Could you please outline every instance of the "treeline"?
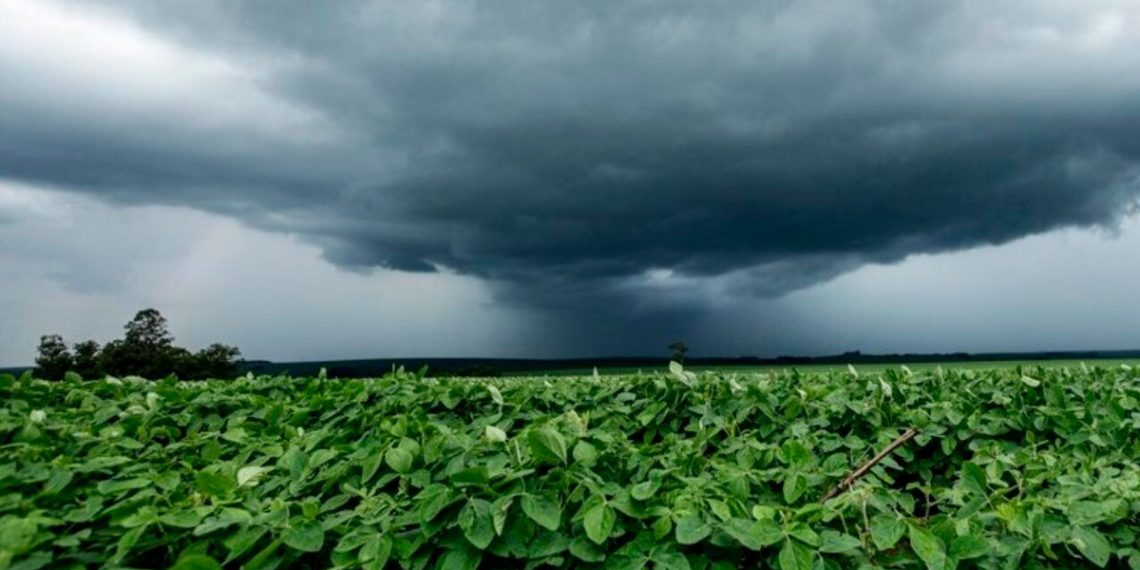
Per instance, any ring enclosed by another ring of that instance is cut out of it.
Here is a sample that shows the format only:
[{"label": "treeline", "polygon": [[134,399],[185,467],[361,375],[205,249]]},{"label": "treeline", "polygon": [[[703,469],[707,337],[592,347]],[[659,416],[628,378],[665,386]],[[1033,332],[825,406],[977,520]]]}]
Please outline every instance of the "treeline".
[{"label": "treeline", "polygon": [[94,340],[79,342],[70,348],[59,334],[49,334],[41,337],[36,360],[36,377],[51,380],[60,380],[70,371],[86,379],[102,378],[107,375],[118,376],[139,376],[151,379],[162,378],[172,375],[182,379],[232,378],[237,375],[241,358],[239,348],[218,343],[213,344],[196,353],[174,345],[174,339],[169,332],[166,319],[156,309],[144,309],[125,325],[125,335],[102,346]]}]

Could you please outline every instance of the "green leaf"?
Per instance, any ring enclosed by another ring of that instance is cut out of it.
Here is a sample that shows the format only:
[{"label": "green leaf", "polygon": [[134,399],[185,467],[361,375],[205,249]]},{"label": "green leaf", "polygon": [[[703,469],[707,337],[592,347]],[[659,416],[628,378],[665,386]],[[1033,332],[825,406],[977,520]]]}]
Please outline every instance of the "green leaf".
[{"label": "green leaf", "polygon": [[441,558],[437,566],[437,570],[475,570],[479,565],[482,559],[482,552],[474,549],[459,548],[459,549],[448,550]]},{"label": "green leaf", "polygon": [[879,550],[887,550],[893,547],[906,533],[906,526],[903,521],[893,516],[885,514],[881,514],[871,518],[871,529],[870,527],[872,541]]},{"label": "green leaf", "polygon": [[597,449],[591,444],[584,440],[579,440],[574,446],[572,454],[575,460],[588,466],[595,464],[599,456]]},{"label": "green leaf", "polygon": [[848,554],[857,552],[861,549],[862,543],[856,538],[847,534],[831,530],[824,530],[820,535],[820,542],[819,551],[826,553]]},{"label": "green leaf", "polygon": [[545,463],[560,463],[565,464],[567,460],[567,447],[564,436],[551,426],[545,426],[531,431],[527,434],[527,440],[532,452],[536,458]]},{"label": "green leaf", "polygon": [[501,443],[507,441],[508,437],[505,431],[495,426],[488,425],[485,429],[484,436],[488,441]]},{"label": "green leaf", "polygon": [[569,548],[570,553],[575,557],[586,562],[600,562],[606,559],[605,552],[589,541],[580,536],[571,541]]},{"label": "green leaf", "polygon": [[774,520],[777,513],[776,509],[770,506],[762,505],[754,505],[750,512],[756,520]]},{"label": "green leaf", "polygon": [[777,561],[781,570],[812,570],[812,565],[813,553],[805,547],[793,540],[785,540],[784,546],[780,550]]},{"label": "green leaf", "polygon": [[372,533],[363,532],[363,529],[353,529],[342,536],[333,549],[333,553],[344,553],[353,552],[361,548],[365,543],[369,542]]},{"label": "green leaf", "polygon": [[972,462],[966,462],[963,466],[959,477],[965,489],[970,492],[984,496],[988,496],[988,488],[987,477],[984,470],[979,466]]},{"label": "green leaf", "polygon": [[148,505],[142,507],[137,511],[129,516],[120,520],[118,524],[126,528],[131,528],[142,525],[158,522],[158,518],[155,509]]},{"label": "green leaf", "polygon": [[491,396],[493,402],[500,406],[504,406],[504,401],[503,397],[501,393],[496,386],[487,383],[486,387]]},{"label": "green leaf", "polygon": [[928,570],[944,570],[947,566],[947,559],[946,548],[943,542],[927,530],[915,525],[910,525],[908,536],[912,549],[923,562]]},{"label": "green leaf", "polygon": [[361,479],[361,483],[365,484],[372,480],[378,470],[384,459],[384,454],[378,453],[373,453],[364,459],[361,464],[362,472]]},{"label": "green leaf", "polygon": [[386,564],[390,557],[393,546],[392,540],[386,536],[378,534],[373,534],[371,540],[365,543],[358,553],[358,557],[361,562],[370,563],[376,567],[381,568]]},{"label": "green leaf", "polygon": [[649,480],[638,483],[630,489],[630,494],[634,499],[644,501],[650,499],[657,491],[660,488],[661,484],[659,480]]},{"label": "green leaf", "polygon": [[123,534],[117,542],[115,551],[114,560],[119,561],[124,559],[141,537],[148,527],[148,525],[143,525],[132,529]]},{"label": "green leaf", "polygon": [[255,466],[247,466],[238,470],[236,479],[238,487],[245,486],[252,486],[256,485],[259,479],[266,473],[273,469],[269,467]]},{"label": "green leaf", "polygon": [[506,522],[514,497],[508,495],[498,498],[493,502],[491,511],[494,530],[496,535],[501,535],[504,531]]},{"label": "green leaf", "polygon": [[433,520],[440,512],[454,501],[455,495],[453,491],[447,486],[440,484],[431,484],[416,496],[417,505],[415,510],[419,517],[419,522],[425,524]]},{"label": "green leaf", "polygon": [[495,531],[491,514],[491,504],[483,499],[471,498],[459,513],[457,522],[469,542],[480,550],[486,549],[495,537]]},{"label": "green leaf", "polygon": [[670,361],[668,366],[670,373],[679,378],[680,379],[685,379],[684,370],[683,365],[675,361]]},{"label": "green leaf", "polygon": [[748,549],[758,551],[767,546],[773,545],[784,538],[784,533],[776,523],[771,520],[751,521],[743,519],[731,519],[722,526],[724,531]]},{"label": "green leaf", "polygon": [[292,447],[283,454],[277,464],[289,471],[291,477],[295,480],[301,476],[308,462],[308,456],[300,449],[296,447]]},{"label": "green leaf", "polygon": [[74,472],[65,470],[54,470],[44,487],[43,494],[48,495],[53,495],[58,493],[65,489],[71,482],[74,476]]},{"label": "green leaf", "polygon": [[280,561],[277,550],[281,544],[281,539],[277,539],[268,545],[248,560],[248,561],[241,565],[241,570],[258,570],[264,568],[275,568]]},{"label": "green leaf", "polygon": [[1122,499],[1111,499],[1104,501],[1074,501],[1066,511],[1070,522],[1075,526],[1089,526],[1108,521],[1115,521],[1118,517],[1118,513],[1127,513],[1128,509]]},{"label": "green leaf", "polygon": [[992,550],[989,543],[985,538],[974,535],[956,536],[951,542],[949,550],[949,556],[957,560],[963,560],[981,557],[989,554]]},{"label": "green leaf", "polygon": [[893,397],[893,391],[892,386],[880,377],[879,380],[880,391],[885,398],[890,399]]},{"label": "green leaf", "polygon": [[1111,556],[1111,546],[1102,534],[1096,530],[1086,527],[1076,527],[1072,529],[1071,542],[1085,558],[1097,566],[1102,568],[1106,566]]},{"label": "green leaf", "polygon": [[732,518],[732,512],[728,504],[723,501],[716,499],[708,499],[707,501],[709,508],[716,517],[723,521],[725,521]]},{"label": "green leaf", "polygon": [[221,564],[209,556],[202,554],[191,554],[181,557],[171,568],[171,570],[222,570]]},{"label": "green leaf", "polygon": [[700,516],[693,514],[687,514],[682,516],[678,517],[675,527],[675,536],[678,543],[684,545],[690,545],[698,543],[708,537],[711,532],[711,528]]},{"label": "green leaf", "polygon": [[234,508],[224,508],[217,514],[206,519],[194,529],[193,536],[200,536],[235,525],[241,525],[249,523],[252,519],[252,515],[246,510]]},{"label": "green leaf", "polygon": [[201,492],[218,497],[226,497],[236,486],[236,482],[234,478],[221,473],[206,471],[200,471],[195,474],[195,481],[196,485]]},{"label": "green leaf", "polygon": [[585,513],[583,521],[587,536],[594,542],[599,545],[604,543],[609,537],[616,522],[616,515],[611,507],[604,502],[599,502],[592,507]]},{"label": "green leaf", "polygon": [[657,550],[652,553],[651,557],[655,570],[691,570],[691,566],[685,556],[681,552],[662,550]]},{"label": "green leaf", "polygon": [[557,530],[560,524],[562,513],[562,508],[557,498],[546,496],[524,495],[520,501],[522,509],[529,518],[539,525],[549,530]]},{"label": "green leaf", "polygon": [[797,499],[803,495],[807,488],[807,478],[802,474],[795,471],[790,471],[784,479],[782,489],[784,499],[786,503],[791,504],[795,503]]},{"label": "green leaf", "polygon": [[36,522],[28,518],[6,516],[0,519],[0,551],[8,551],[16,553],[20,553],[31,549],[34,544],[35,537],[38,531],[38,526]]},{"label": "green leaf", "polygon": [[562,553],[567,550],[570,542],[568,538],[556,532],[550,531],[539,531],[529,545],[527,555],[533,559],[544,558]]},{"label": "green leaf", "polygon": [[796,469],[802,469],[812,464],[816,460],[811,451],[802,443],[798,440],[793,439],[787,441],[781,448],[781,453],[785,462],[790,466]]},{"label": "green leaf", "polygon": [[113,495],[121,493],[125,491],[137,489],[149,486],[153,483],[149,478],[133,478],[125,480],[114,480],[101,482],[96,486],[99,493],[103,495]]},{"label": "green leaf", "polygon": [[820,546],[820,536],[809,526],[802,522],[795,522],[787,529],[787,533],[792,536],[811,546],[816,547]]},{"label": "green leaf", "polygon": [[468,468],[452,473],[449,477],[452,484],[459,487],[472,485],[479,486],[486,485],[489,480],[489,474],[487,468],[482,466],[478,466]]},{"label": "green leaf", "polygon": [[177,511],[166,513],[160,516],[159,521],[161,524],[178,528],[193,528],[200,524],[205,514],[198,510],[186,510],[184,511]]},{"label": "green leaf", "polygon": [[268,531],[264,528],[256,528],[253,527],[244,529],[232,534],[222,541],[227,550],[227,558],[225,564],[241,556],[252,548]]},{"label": "green leaf", "polygon": [[411,472],[413,465],[414,457],[410,451],[401,447],[395,447],[388,450],[385,454],[385,462],[391,469],[397,473],[404,474]]},{"label": "green leaf", "polygon": [[296,550],[304,552],[316,552],[321,550],[324,542],[324,531],[320,524],[316,521],[310,520],[304,520],[290,526],[282,535],[282,539],[285,545]]}]

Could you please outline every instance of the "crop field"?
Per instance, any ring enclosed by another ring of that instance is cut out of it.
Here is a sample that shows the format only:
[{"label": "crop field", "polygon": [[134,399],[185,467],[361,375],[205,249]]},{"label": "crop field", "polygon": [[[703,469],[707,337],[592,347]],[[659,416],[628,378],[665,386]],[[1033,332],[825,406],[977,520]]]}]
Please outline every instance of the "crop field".
[{"label": "crop field", "polygon": [[[935,372],[939,369],[970,370],[983,370],[1025,368],[1052,368],[1093,367],[1140,366],[1140,360],[1133,358],[1106,358],[1102,359],[1011,360],[939,361],[902,363],[865,363],[855,365],[860,373],[882,373],[888,370],[900,370],[904,365],[910,370],[917,372]],[[699,365],[686,368],[698,373],[735,374],[769,374],[794,371],[809,373],[841,372],[848,370],[848,364],[814,364],[741,365]],[[503,375],[516,376],[583,376],[592,374],[594,368],[553,368],[519,371],[508,371]],[[650,372],[649,367],[599,367],[600,375],[629,375]]]},{"label": "crop field", "polygon": [[402,371],[381,378],[356,380],[268,377],[202,382],[150,381],[136,378],[51,382],[0,374],[0,569],[73,568],[237,569],[292,568],[643,568],[684,569],[777,568],[788,570],[859,568],[1140,568],[1140,372],[1127,366],[1053,368],[953,369],[694,374],[679,368],[640,375],[557,378],[439,379]]}]

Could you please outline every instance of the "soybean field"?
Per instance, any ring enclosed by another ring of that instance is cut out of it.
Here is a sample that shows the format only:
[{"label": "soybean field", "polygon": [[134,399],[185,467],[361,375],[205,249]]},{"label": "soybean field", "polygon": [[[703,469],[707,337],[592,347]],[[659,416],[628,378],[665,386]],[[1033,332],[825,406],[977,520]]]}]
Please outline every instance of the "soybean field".
[{"label": "soybean field", "polygon": [[677,366],[652,373],[551,378],[441,379],[401,370],[377,379],[260,377],[188,382],[117,378],[52,382],[0,374],[0,569],[71,568],[240,569],[299,568],[437,568],[778,569],[1140,568],[1140,372],[1128,366],[977,369],[908,369],[692,373]]}]

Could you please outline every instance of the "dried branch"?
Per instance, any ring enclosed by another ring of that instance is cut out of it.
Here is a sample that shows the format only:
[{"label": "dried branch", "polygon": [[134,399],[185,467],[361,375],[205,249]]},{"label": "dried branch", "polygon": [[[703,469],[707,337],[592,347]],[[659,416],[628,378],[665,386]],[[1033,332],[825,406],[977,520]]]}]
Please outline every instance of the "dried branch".
[{"label": "dried branch", "polygon": [[868,473],[871,469],[888,455],[914,437],[919,431],[914,428],[910,428],[872,458],[850,474],[839,484],[820,499],[821,504],[839,495],[847,490]]}]

